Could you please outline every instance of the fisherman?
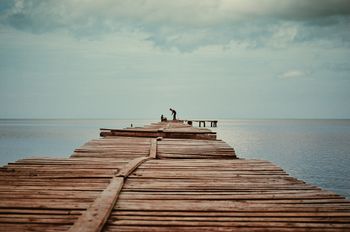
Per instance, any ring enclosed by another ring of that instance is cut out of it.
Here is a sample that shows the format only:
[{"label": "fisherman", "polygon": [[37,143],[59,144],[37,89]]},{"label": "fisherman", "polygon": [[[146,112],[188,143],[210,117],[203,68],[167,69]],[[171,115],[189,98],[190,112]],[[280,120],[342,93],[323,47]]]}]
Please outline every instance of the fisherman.
[{"label": "fisherman", "polygon": [[170,108],[170,112],[171,111],[173,116],[173,120],[176,120],[176,111],[174,109]]}]

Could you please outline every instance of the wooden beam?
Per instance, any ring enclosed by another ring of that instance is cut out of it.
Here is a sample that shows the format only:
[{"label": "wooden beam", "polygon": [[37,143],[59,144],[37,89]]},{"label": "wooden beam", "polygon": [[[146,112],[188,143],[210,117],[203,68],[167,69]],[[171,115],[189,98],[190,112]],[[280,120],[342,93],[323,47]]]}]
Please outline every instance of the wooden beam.
[{"label": "wooden beam", "polygon": [[124,177],[113,177],[110,183],[106,189],[102,192],[84,213],[83,213],[69,230],[69,232],[97,232],[101,231],[111,212],[119,196],[121,190],[124,183]]},{"label": "wooden beam", "polygon": [[101,231],[109,216],[118,198],[124,183],[124,179],[126,178],[145,161],[156,158],[157,154],[157,141],[162,139],[159,137],[155,139],[151,139],[149,157],[141,157],[134,159],[128,163],[118,172],[117,172],[115,177],[113,177],[110,183],[106,189],[99,195],[91,205],[79,218],[69,230],[71,232],[97,232]]},{"label": "wooden beam", "polygon": [[128,177],[134,170],[138,168],[141,164],[150,159],[153,159],[150,157],[139,157],[134,159],[125,165],[116,175],[118,177]]},{"label": "wooden beam", "polygon": [[154,159],[157,157],[157,139],[151,139],[150,151],[149,156]]},{"label": "wooden beam", "polygon": [[115,177],[113,177],[110,183],[106,189],[98,196],[88,209],[84,212],[69,230],[71,232],[97,232],[101,231],[111,212],[118,198],[124,183],[124,179],[127,177],[144,162],[150,159],[155,159],[157,155],[157,140],[161,140],[163,138],[159,137],[155,139],[151,139],[149,157],[141,157],[134,159],[128,163],[118,172],[117,172]]}]

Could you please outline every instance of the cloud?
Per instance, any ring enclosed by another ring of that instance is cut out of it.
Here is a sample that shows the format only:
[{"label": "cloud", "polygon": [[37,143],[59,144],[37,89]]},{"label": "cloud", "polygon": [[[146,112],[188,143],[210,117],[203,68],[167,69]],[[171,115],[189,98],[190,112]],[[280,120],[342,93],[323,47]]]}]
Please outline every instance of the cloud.
[{"label": "cloud", "polygon": [[279,78],[282,79],[296,79],[304,77],[306,74],[305,72],[300,70],[295,69],[293,70],[289,70],[279,75]]},{"label": "cloud", "polygon": [[350,32],[344,29],[350,26],[350,1],[346,0],[284,0],[263,0],[259,1],[247,0],[203,0],[199,1],[191,0],[166,1],[162,0],[103,0],[99,1],[91,0],[1,0],[0,5],[0,23],[17,29],[34,33],[45,33],[62,30],[67,31],[78,37],[103,36],[110,33],[121,32],[140,32],[146,34],[147,39],[159,47],[168,48],[177,48],[181,50],[189,50],[208,45],[226,45],[230,43],[244,43],[251,47],[269,46],[276,47],[282,47],[287,43],[303,42],[324,39],[334,41],[338,43],[348,44],[350,39]]}]

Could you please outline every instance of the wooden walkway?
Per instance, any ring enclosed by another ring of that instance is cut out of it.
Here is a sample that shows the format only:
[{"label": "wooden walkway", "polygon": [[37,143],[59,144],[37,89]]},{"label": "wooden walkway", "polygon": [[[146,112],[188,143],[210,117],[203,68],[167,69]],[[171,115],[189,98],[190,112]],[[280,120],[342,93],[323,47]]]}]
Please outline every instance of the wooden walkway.
[{"label": "wooden walkway", "polygon": [[180,122],[171,121],[154,124],[140,128],[127,128],[123,130],[104,129],[100,132],[103,138],[90,141],[78,149],[67,159],[39,158],[23,159],[0,168],[0,231],[193,231],[350,231],[350,201],[336,194],[305,183],[290,176],[277,166],[267,161],[238,159],[233,149],[223,141],[216,139],[216,134],[206,129],[193,128]]}]

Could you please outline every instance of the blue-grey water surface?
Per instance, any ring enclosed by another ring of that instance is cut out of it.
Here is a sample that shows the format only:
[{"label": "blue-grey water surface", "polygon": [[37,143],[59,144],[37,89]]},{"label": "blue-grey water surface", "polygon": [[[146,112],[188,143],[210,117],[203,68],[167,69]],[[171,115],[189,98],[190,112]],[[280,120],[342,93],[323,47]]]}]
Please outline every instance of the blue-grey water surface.
[{"label": "blue-grey water surface", "polygon": [[[350,120],[220,120],[217,128],[218,136],[235,148],[237,155],[241,158],[252,158],[269,160],[280,166],[290,174],[309,183],[317,185],[325,189],[331,190],[350,198]],[[45,120],[13,120],[0,120],[0,164],[4,165],[22,158],[34,156],[67,157],[72,153],[74,149],[91,139],[99,137],[99,128],[103,127],[114,128],[124,128],[133,123],[134,126],[141,126],[157,120]]]}]

